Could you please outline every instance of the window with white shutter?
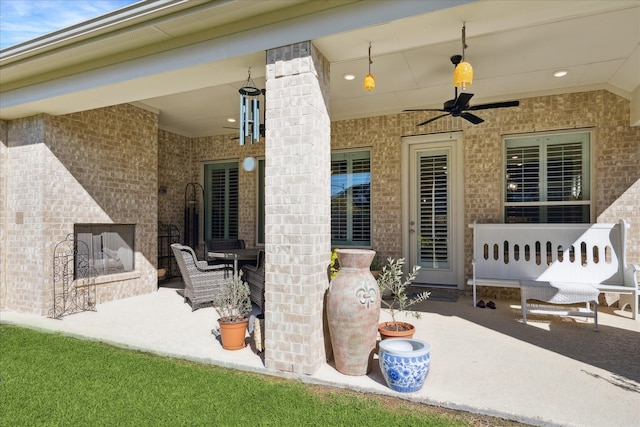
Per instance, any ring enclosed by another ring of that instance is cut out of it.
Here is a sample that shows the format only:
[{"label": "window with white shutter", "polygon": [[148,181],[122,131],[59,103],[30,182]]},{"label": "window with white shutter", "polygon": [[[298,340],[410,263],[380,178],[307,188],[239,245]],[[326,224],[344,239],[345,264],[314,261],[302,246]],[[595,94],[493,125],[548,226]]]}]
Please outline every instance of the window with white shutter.
[{"label": "window with white shutter", "polygon": [[360,151],[356,152],[332,153],[331,168],[331,233],[333,246],[369,246],[371,241],[371,219],[370,186],[371,179],[370,168],[370,151]]},{"label": "window with white shutter", "polygon": [[229,163],[218,163],[206,164],[204,168],[205,212],[205,239],[219,238],[228,239],[238,239],[238,165],[236,161]]},{"label": "window with white shutter", "polygon": [[590,136],[589,132],[566,134],[552,134],[534,137],[506,138],[505,143],[505,197],[504,202],[505,222],[510,223],[520,222],[541,223],[590,223],[591,202],[590,197]]}]

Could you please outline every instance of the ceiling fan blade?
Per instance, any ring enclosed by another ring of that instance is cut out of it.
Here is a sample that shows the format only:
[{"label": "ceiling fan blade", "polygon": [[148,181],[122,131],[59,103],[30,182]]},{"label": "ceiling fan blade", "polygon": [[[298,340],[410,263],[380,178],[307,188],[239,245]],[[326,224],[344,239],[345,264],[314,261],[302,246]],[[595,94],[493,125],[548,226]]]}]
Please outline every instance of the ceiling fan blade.
[{"label": "ceiling fan blade", "polygon": [[407,110],[403,110],[403,112],[419,112],[430,111],[447,112],[447,110],[441,109],[405,109]]},{"label": "ceiling fan blade", "polygon": [[454,108],[464,107],[469,105],[469,101],[474,95],[473,93],[463,92],[456,98],[454,105]]},{"label": "ceiling fan blade", "polygon": [[236,127],[232,127],[224,126],[221,128],[228,129],[238,130],[240,129]]},{"label": "ceiling fan blade", "polygon": [[427,124],[440,118],[450,115],[449,113],[441,115],[432,118],[417,125],[418,126],[422,126]]},{"label": "ceiling fan blade", "polygon": [[502,108],[519,106],[519,101],[510,101],[506,102],[502,102],[482,104],[473,106],[465,109],[470,111],[477,110],[482,110],[487,109]]},{"label": "ceiling fan blade", "polygon": [[485,121],[481,118],[473,114],[465,112],[464,112],[459,115],[463,118],[474,124],[478,124],[483,122]]}]

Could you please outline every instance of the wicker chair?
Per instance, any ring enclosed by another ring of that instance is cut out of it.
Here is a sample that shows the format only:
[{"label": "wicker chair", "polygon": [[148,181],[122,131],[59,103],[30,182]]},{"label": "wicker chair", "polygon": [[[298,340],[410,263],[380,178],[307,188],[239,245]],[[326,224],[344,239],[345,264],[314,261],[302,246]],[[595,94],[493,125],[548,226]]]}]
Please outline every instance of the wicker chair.
[{"label": "wicker chair", "polygon": [[213,298],[226,281],[232,274],[232,269],[223,265],[209,266],[206,261],[198,261],[194,252],[190,247],[177,244],[172,244],[171,246],[182,276],[185,286],[184,296],[185,302],[189,302],[193,311],[204,306],[211,306]]},{"label": "wicker chair", "polygon": [[265,254],[263,250],[260,250],[258,256],[257,263],[255,266],[251,265],[244,265],[242,268],[244,280],[248,283],[250,290],[250,299],[255,304],[264,312],[265,298],[265,265],[264,267]]}]

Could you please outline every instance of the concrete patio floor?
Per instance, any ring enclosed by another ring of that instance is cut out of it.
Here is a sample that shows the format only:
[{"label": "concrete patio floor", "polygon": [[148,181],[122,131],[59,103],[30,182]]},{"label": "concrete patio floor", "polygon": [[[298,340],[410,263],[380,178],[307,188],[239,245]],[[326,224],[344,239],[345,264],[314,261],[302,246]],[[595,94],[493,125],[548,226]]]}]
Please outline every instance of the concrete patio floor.
[{"label": "concrete patio floor", "polygon": [[[428,300],[418,307],[423,313],[421,320],[409,319],[418,328],[415,337],[431,343],[431,369],[424,386],[419,392],[406,394],[393,392],[385,385],[376,362],[368,375],[355,377],[339,374],[330,361],[309,377],[267,370],[260,355],[253,352],[251,345],[237,351],[223,350],[219,341],[211,332],[217,317],[213,308],[205,308],[192,312],[175,287],[160,287],[157,292],[98,305],[97,311],[74,314],[59,320],[7,311],[0,312],[0,322],[90,339],[137,350],[247,371],[300,379],[305,382],[400,397],[409,400],[503,418],[533,425],[592,426],[640,426],[640,323],[630,319],[631,313],[604,307],[599,312],[600,332],[594,332],[592,321],[571,318],[530,316],[527,325],[522,325],[519,302],[496,300],[497,310],[473,308],[470,297],[460,296],[456,302]],[[383,311],[382,320],[388,320],[388,314]]]}]

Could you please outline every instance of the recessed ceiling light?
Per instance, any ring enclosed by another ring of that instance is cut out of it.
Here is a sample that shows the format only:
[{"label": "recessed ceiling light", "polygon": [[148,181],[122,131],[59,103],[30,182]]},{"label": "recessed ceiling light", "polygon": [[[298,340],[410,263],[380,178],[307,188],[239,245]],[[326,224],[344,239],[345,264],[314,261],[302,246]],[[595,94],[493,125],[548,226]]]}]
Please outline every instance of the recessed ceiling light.
[{"label": "recessed ceiling light", "polygon": [[566,70],[558,70],[553,73],[554,77],[563,77],[567,75],[568,73],[568,71]]},{"label": "recessed ceiling light", "polygon": [[344,79],[350,81],[355,79],[355,75],[350,73],[348,73],[343,75]]},{"label": "recessed ceiling light", "polygon": [[232,118],[227,118],[227,122],[231,123],[235,123],[236,121],[236,119]]}]

